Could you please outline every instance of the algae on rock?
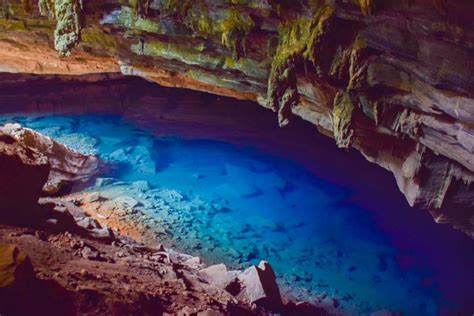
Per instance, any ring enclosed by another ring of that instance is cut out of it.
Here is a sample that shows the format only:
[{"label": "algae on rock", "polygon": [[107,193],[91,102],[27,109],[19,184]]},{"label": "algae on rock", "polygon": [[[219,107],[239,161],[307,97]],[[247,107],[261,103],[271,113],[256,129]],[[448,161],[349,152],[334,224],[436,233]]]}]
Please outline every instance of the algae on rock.
[{"label": "algae on rock", "polygon": [[135,17],[140,17],[145,16],[149,13],[148,12],[150,5],[150,0],[130,0],[130,4],[132,7]]},{"label": "algae on rock", "polygon": [[196,1],[188,0],[181,1],[173,0],[167,0],[162,6],[162,14],[167,15],[173,15],[185,25],[193,31],[197,36],[209,37],[209,36],[218,38],[223,46],[231,52],[234,59],[238,59],[245,55],[246,41],[246,37],[253,28],[255,24],[251,17],[244,12],[240,11],[236,8],[236,3],[232,2],[232,6],[224,10],[224,18],[218,19],[211,16],[212,7],[211,9],[206,1],[194,0]]},{"label": "algae on rock", "polygon": [[43,16],[47,16],[52,19],[56,19],[56,27],[54,33],[54,44],[55,48],[61,55],[66,56],[70,55],[71,49],[79,42],[81,27],[80,21],[81,1],[75,0],[40,0],[38,4],[40,12]]},{"label": "algae on rock", "polygon": [[354,131],[351,127],[354,106],[351,100],[350,95],[346,92],[339,91],[336,95],[334,101],[334,105],[332,113],[333,127],[335,139],[338,147],[343,148],[349,148],[352,142]]},{"label": "algae on rock", "polygon": [[322,39],[328,32],[330,20],[333,15],[333,9],[328,6],[323,6],[314,15],[312,19],[308,19],[303,17],[298,17],[281,25],[279,30],[280,38],[280,42],[273,59],[271,73],[268,82],[267,102],[268,106],[274,110],[279,112],[279,123],[281,127],[289,124],[288,117],[291,113],[291,108],[299,103],[299,98],[296,81],[296,68],[309,62],[315,69],[317,74],[321,73],[318,56],[321,52]]}]

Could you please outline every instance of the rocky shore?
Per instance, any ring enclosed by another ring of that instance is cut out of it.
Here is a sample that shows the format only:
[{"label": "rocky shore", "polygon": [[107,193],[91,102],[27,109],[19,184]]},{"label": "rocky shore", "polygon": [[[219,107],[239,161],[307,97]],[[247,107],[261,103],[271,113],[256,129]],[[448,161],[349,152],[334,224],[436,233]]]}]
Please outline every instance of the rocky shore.
[{"label": "rocky shore", "polygon": [[[264,315],[277,313],[284,315],[320,315],[339,314],[337,301],[323,295],[317,304],[291,302],[280,294],[275,275],[269,263],[263,261],[257,266],[249,266],[242,270],[230,270],[223,264],[205,266],[200,258],[180,253],[159,244],[159,231],[153,230],[137,212],[137,202],[126,198],[119,189],[115,198],[104,198],[95,193],[66,195],[52,198],[50,182],[66,187],[73,183],[82,182],[96,174],[99,162],[93,157],[76,153],[45,136],[17,125],[6,125],[0,129],[0,167],[5,171],[0,178],[0,221],[0,313],[23,315],[40,312],[52,315],[83,314],[144,315]],[[107,179],[99,179],[101,185],[106,186]],[[61,191],[57,186],[54,192]]]}]

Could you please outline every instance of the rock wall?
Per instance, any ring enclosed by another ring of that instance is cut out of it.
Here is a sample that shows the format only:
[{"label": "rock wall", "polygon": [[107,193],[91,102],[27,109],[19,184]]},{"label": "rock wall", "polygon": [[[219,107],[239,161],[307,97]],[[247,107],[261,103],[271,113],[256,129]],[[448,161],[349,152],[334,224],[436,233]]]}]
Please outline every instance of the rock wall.
[{"label": "rock wall", "polygon": [[350,0],[214,0],[129,0],[80,1],[74,0],[1,0],[0,5],[0,71],[49,75],[118,74],[139,76],[164,86],[189,88],[240,99],[251,100],[278,113],[280,126],[288,125],[296,115],[314,124],[321,133],[333,138],[341,148],[356,148],[369,160],[392,172],[411,206],[429,209],[437,222],[449,223],[474,237],[474,88],[474,24],[472,20],[474,9],[471,0],[406,0],[402,1]]}]

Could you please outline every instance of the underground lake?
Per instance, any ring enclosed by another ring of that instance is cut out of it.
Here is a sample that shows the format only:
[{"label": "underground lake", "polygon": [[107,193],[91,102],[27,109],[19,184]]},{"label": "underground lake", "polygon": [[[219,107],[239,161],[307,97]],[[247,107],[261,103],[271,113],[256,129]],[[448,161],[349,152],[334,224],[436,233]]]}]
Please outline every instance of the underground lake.
[{"label": "underground lake", "polygon": [[95,0],[0,0],[0,316],[97,316],[474,316],[474,0]]},{"label": "underground lake", "polygon": [[[274,269],[283,295],[290,298],[322,302],[330,296],[333,307],[343,314],[366,314],[383,309],[400,312],[406,315],[431,315],[461,313],[472,306],[474,253],[468,237],[446,225],[437,225],[427,212],[411,208],[397,191],[395,181],[383,171],[371,166],[355,153],[334,157],[337,147],[324,139],[293,139],[290,131],[287,139],[275,140],[280,135],[265,111],[256,110],[255,122],[249,122],[252,132],[239,132],[247,127],[231,124],[227,132],[224,123],[215,127],[200,128],[198,119],[167,122],[147,114],[155,111],[148,107],[138,106],[121,114],[51,112],[1,115],[0,123],[18,123],[50,137],[77,152],[99,156],[103,165],[100,173],[94,181],[70,188],[73,195],[94,192],[109,199],[126,197],[147,221],[147,227],[158,232],[155,236],[158,242],[179,251],[201,257],[206,264],[225,263],[230,269],[242,269],[261,260],[267,260]],[[303,123],[298,123],[294,130],[315,133]],[[312,148],[298,153],[288,148],[301,145]],[[262,125],[259,137],[253,137],[254,127]],[[319,147],[328,149],[324,154],[313,150]]]}]

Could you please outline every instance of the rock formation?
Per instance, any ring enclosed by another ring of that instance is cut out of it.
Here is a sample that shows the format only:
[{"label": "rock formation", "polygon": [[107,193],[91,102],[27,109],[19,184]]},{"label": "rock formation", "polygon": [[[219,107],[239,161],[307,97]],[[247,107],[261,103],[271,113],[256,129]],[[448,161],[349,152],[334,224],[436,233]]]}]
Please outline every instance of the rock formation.
[{"label": "rock formation", "polygon": [[203,0],[123,1],[27,0],[10,0],[0,5],[0,71],[19,73],[70,75],[109,73],[138,76],[165,86],[184,87],[256,102],[277,112],[280,125],[290,124],[294,116],[299,116],[315,125],[321,133],[334,138],[339,147],[357,149],[369,160],[392,172],[411,206],[429,209],[437,222],[450,223],[473,237],[474,117],[474,50],[473,6],[470,0],[417,0],[403,1],[307,0],[217,1]]},{"label": "rock formation", "polygon": [[0,132],[0,168],[2,171],[2,175],[0,183],[0,218],[3,222],[18,223],[33,223],[45,219],[41,213],[38,204],[38,199],[40,198],[44,184],[47,181],[50,169],[47,158],[43,154],[23,145],[7,134]]},{"label": "rock formation", "polygon": [[92,176],[98,172],[99,166],[99,162],[97,158],[93,156],[89,156],[78,153],[71,150],[65,146],[54,141],[50,138],[27,128],[23,128],[18,124],[7,124],[0,128],[0,132],[10,136],[25,147],[33,149],[40,153],[45,155],[50,166],[50,170],[47,182],[44,184],[43,191],[49,194],[55,194],[62,190],[67,186],[81,182],[87,182]]},{"label": "rock formation", "polygon": [[58,192],[60,187],[66,183],[71,184],[86,179],[96,171],[98,160],[92,156],[87,156],[73,152],[65,146],[55,142],[45,136],[28,129],[22,128],[18,125],[8,124],[0,128],[0,165],[2,172],[0,179],[0,222],[25,226],[40,227],[48,226],[60,231],[68,231],[105,240],[113,240],[113,233],[108,229],[86,215],[84,211],[70,204],[42,197],[46,193]]}]

